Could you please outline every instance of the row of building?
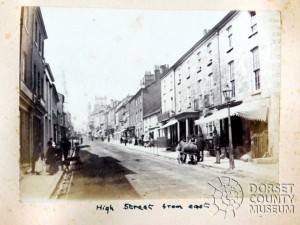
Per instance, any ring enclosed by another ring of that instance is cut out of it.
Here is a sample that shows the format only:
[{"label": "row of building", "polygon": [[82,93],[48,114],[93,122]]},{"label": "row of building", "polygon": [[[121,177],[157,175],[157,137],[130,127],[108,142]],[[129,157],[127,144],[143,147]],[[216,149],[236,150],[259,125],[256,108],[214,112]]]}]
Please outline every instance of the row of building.
[{"label": "row of building", "polygon": [[[210,30],[204,30],[203,37],[176,62],[170,68],[168,65],[156,66],[153,74],[146,72],[140,89],[132,96],[127,96],[121,101],[112,101],[109,106],[103,103],[101,107],[90,108],[89,121],[89,129],[92,131],[96,130],[104,135],[113,134],[114,138],[118,139],[123,136],[143,138],[147,136],[156,139],[158,147],[173,147],[184,137],[188,140],[193,135],[204,134],[208,139],[212,137],[213,129],[217,129],[223,143],[228,144],[228,104],[223,94],[224,90],[231,89],[230,101],[233,144],[235,151],[248,152],[252,149],[252,157],[258,157],[269,156],[278,157],[279,139],[280,60],[280,16],[278,12],[256,11],[230,11],[223,19]],[[99,122],[94,118],[101,118]]]},{"label": "row of building", "polygon": [[45,61],[44,52],[44,42],[47,38],[47,34],[45,28],[41,11],[39,7],[23,7],[21,12],[20,31],[20,56],[19,93],[20,99],[19,103],[20,119],[20,165],[22,171],[26,171],[32,162],[32,154],[35,148],[41,143],[44,150],[47,148],[47,143],[51,137],[55,143],[60,142],[63,138],[70,137],[73,131],[73,127],[71,121],[71,114],[65,110],[65,97],[57,91],[54,81],[55,81],[49,64]]}]

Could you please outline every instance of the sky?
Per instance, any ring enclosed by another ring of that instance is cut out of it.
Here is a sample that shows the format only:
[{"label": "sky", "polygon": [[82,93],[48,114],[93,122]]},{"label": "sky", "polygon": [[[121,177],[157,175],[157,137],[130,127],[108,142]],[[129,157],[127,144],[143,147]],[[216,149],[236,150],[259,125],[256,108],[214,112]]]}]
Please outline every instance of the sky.
[{"label": "sky", "polygon": [[202,38],[204,29],[212,29],[229,11],[195,11],[154,10],[82,8],[59,8],[41,7],[42,14],[48,38],[45,42],[44,54],[46,62],[50,65],[55,81],[57,91],[65,96],[65,107],[72,115],[72,121],[76,129],[80,129],[88,119],[88,103],[93,107],[95,96],[107,96],[108,100],[112,99],[121,100],[129,94],[134,95],[140,88],[140,82],[146,71],[154,71],[155,65],[169,64],[170,67],[198,41]]}]

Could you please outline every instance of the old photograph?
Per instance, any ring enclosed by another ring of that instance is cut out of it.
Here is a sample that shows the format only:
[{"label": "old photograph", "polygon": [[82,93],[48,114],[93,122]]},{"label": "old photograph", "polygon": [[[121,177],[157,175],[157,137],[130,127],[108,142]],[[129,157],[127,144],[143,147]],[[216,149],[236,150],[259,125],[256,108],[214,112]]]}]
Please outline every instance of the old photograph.
[{"label": "old photograph", "polygon": [[[250,195],[249,184],[278,184],[279,138],[280,61],[281,49],[280,11],[173,11],[79,8],[25,6],[21,8],[20,39],[19,101],[20,124],[20,202],[105,200],[150,199],[190,199],[215,198],[216,190],[232,201],[223,203],[225,213],[230,205],[232,213],[240,204],[238,200]],[[214,209],[216,203],[211,203],[209,208]],[[219,205],[216,210],[223,209]]]}]

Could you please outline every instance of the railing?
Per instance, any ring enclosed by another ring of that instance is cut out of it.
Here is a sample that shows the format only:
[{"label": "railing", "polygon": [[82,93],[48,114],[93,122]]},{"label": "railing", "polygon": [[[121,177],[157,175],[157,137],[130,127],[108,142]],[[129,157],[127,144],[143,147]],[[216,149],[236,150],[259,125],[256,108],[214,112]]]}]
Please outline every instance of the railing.
[{"label": "railing", "polygon": [[251,139],[251,149],[253,156],[253,158],[259,158],[264,157],[264,156],[268,151],[268,133],[269,132],[265,131],[261,133],[254,133]]}]

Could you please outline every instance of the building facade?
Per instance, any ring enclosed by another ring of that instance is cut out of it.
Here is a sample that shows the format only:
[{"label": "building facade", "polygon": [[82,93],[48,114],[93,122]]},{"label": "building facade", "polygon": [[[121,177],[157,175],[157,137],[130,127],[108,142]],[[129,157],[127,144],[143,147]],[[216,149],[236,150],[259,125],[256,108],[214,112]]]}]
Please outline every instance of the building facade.
[{"label": "building facade", "polygon": [[161,77],[165,72],[168,68],[168,65],[156,65],[155,67],[154,74],[152,82],[146,77],[152,72],[146,72],[143,80],[148,80],[147,84],[149,85],[145,86],[143,85],[140,89],[132,98],[129,102],[129,125],[128,130],[130,130],[130,134],[133,138],[135,136],[142,139],[145,134],[144,125],[144,116],[145,116],[161,107]]},{"label": "building facade", "polygon": [[[163,123],[160,135],[174,144],[182,138],[189,139],[191,135],[204,134],[207,138],[211,138],[213,129],[216,128],[221,135],[223,142],[228,143],[228,116],[227,105],[223,95],[224,88],[230,88],[232,95],[231,102],[232,114],[231,118],[232,124],[233,145],[235,149],[245,152],[252,150],[254,157],[261,157],[267,154],[278,156],[278,127],[279,113],[280,42],[280,19],[279,14],[273,12],[231,11],[215,26],[210,30],[206,30],[203,37],[167,71],[161,82],[162,86],[161,92],[162,98],[162,113],[159,117],[159,122]],[[265,136],[268,143],[263,149],[255,149],[252,138]]]},{"label": "building facade", "polygon": [[121,137],[124,136],[128,137],[130,135],[127,129],[129,126],[129,100],[133,97],[129,95],[128,95],[116,106],[115,113],[116,125],[116,129],[114,133],[114,139],[116,140],[120,140]]},{"label": "building facade", "polygon": [[44,42],[47,37],[46,29],[45,28],[41,11],[39,7],[22,7],[21,13],[20,34],[20,73],[19,77],[20,99],[19,105],[20,115],[20,167],[22,173],[27,172],[33,162],[32,157],[33,150],[41,143],[44,153],[47,148],[47,142],[51,136],[56,143],[59,139],[59,135],[58,117],[62,125],[64,118],[63,102],[59,105],[57,105],[60,101],[54,82],[54,78],[49,64],[45,62],[44,53]]},{"label": "building facade", "polygon": [[41,12],[39,7],[23,7],[21,13],[21,22],[20,29],[21,31],[20,54],[20,102],[20,163],[21,167],[26,168],[30,165],[33,149],[39,142],[44,143],[44,115],[47,113],[44,92],[45,69],[44,52],[44,40],[47,39],[47,34],[45,29]]}]

